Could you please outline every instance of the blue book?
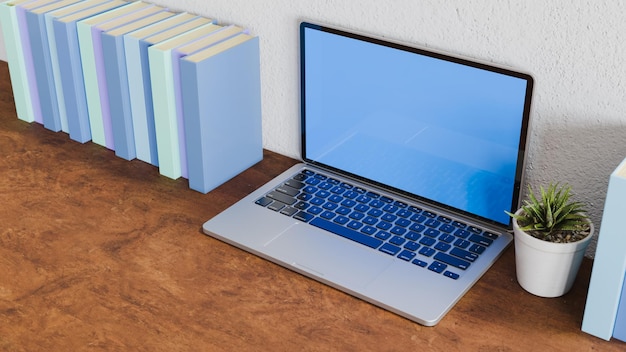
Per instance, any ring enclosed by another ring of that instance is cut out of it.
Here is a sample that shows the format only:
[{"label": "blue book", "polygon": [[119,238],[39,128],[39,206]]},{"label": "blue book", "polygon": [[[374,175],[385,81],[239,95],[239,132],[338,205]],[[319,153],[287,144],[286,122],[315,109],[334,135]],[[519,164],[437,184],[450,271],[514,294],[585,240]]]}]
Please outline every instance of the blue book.
[{"label": "blue book", "polygon": [[46,27],[45,18],[46,13],[75,3],[80,0],[65,0],[51,3],[44,6],[38,7],[26,12],[26,17],[36,80],[36,86],[40,100],[40,104],[42,111],[42,116],[44,127],[56,132],[62,130],[61,117],[52,69],[52,62],[50,54],[50,45]]},{"label": "blue book", "polygon": [[158,23],[135,31],[124,36],[124,46],[128,75],[131,109],[137,158],[158,167],[158,160],[151,85],[148,58],[148,47],[152,45],[171,38],[205,24],[212,23],[209,19],[186,13],[181,13]]},{"label": "blue book", "polygon": [[261,102],[259,38],[243,33],[183,58],[180,62],[184,125],[187,148],[189,187],[202,193],[207,193],[262,159]]},{"label": "blue book", "polygon": [[127,4],[124,0],[109,0],[64,16],[53,19],[53,26],[57,49],[57,55],[63,55],[57,58],[59,65],[60,80],[63,92],[62,96],[66,110],[68,122],[68,130],[70,138],[80,143],[84,143],[92,139],[89,114],[85,89],[84,77],[81,62],[81,55],[76,22],[85,19]]},{"label": "blue book", "polygon": [[[103,55],[101,41],[101,32],[112,29],[129,21],[145,16],[143,10],[155,6],[141,1],[128,3],[109,11],[81,20],[76,23],[78,35],[82,70],[83,74],[92,141],[109,149],[114,149],[110,116],[103,64]],[[142,16],[137,17],[137,12],[141,12]],[[127,17],[132,15],[134,18]]]},{"label": "blue book", "polygon": [[626,213],[626,160],[625,158],[610,176],[597,244],[582,325],[582,330],[595,336],[608,340],[613,336],[620,299],[623,289],[626,270],[626,236],[624,235],[623,218]]},{"label": "blue book", "polygon": [[59,9],[52,10],[44,14],[45,26],[49,43],[50,67],[52,71],[52,78],[54,82],[54,86],[59,112],[61,127],[62,132],[69,133],[69,125],[65,105],[64,92],[62,88],[60,73],[59,55],[57,51],[56,36],[54,32],[53,20],[84,9],[109,0],[64,0],[54,4],[63,4]]},{"label": "blue book", "polygon": [[43,124],[42,110],[37,86],[37,82],[34,63],[34,59],[32,51],[30,36],[26,16],[27,12],[54,2],[58,0],[36,0],[34,1],[28,1],[17,5],[16,12],[18,27],[22,44],[22,51],[29,94],[30,95],[34,121]]},{"label": "blue book", "polygon": [[0,3],[0,24],[2,27],[9,71],[15,104],[18,118],[29,123],[35,121],[34,116],[25,63],[22,45],[23,44],[17,18],[17,5],[28,2],[33,0],[14,0]]},{"label": "blue book", "polygon": [[176,47],[195,41],[224,27],[215,24],[209,23],[149,47],[148,50],[150,78],[153,104],[154,121],[159,167],[159,172],[168,178],[176,179],[182,176],[179,137],[179,129],[176,117],[172,52]]},{"label": "blue book", "polygon": [[128,74],[126,65],[123,36],[135,30],[161,21],[175,14],[162,8],[158,11],[153,14],[131,22],[106,32],[102,32],[102,46],[104,54],[104,68],[107,85],[108,104],[110,112],[112,129],[116,155],[127,160],[133,160],[136,156],[135,141],[132,121],[128,80]]}]

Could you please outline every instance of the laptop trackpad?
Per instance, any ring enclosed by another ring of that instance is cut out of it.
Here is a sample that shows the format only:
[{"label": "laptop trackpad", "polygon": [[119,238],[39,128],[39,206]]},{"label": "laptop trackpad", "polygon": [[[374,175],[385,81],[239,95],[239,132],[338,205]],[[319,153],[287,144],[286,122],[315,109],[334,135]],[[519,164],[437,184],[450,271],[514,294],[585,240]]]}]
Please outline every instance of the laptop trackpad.
[{"label": "laptop trackpad", "polygon": [[267,244],[268,252],[274,254],[276,258],[296,268],[307,272],[322,279],[330,280],[337,284],[351,288],[364,287],[373,280],[393,262],[393,258],[365,247],[357,243],[308,225],[295,224]]}]

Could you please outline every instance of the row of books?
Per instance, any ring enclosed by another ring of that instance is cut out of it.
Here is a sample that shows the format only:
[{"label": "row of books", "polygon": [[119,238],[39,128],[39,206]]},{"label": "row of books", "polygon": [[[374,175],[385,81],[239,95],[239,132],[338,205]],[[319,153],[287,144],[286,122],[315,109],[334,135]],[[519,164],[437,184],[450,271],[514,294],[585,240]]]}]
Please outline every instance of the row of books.
[{"label": "row of books", "polygon": [[610,175],[594,260],[587,298],[582,323],[582,331],[606,340],[613,338],[626,342],[626,231],[624,227],[624,216],[626,212],[626,159],[625,158]]},{"label": "row of books", "polygon": [[7,49],[7,55],[17,114],[24,121],[42,123],[48,130],[68,132],[70,138],[81,143],[91,141],[115,151],[116,156],[129,160],[136,158],[156,166],[161,174],[173,179],[188,177],[190,188],[206,193],[262,159],[259,39],[237,25],[222,25],[213,20],[185,12],[177,13],[156,5],[141,1],[105,0],[12,0],[0,3],[0,19]]}]

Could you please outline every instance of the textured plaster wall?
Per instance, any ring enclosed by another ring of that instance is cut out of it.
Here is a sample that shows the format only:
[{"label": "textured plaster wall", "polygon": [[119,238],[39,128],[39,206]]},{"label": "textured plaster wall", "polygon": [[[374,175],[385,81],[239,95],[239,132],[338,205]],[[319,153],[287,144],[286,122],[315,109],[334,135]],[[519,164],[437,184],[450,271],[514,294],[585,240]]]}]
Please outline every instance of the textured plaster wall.
[{"label": "textured plaster wall", "polygon": [[[293,157],[299,156],[298,38],[297,25],[304,18],[344,27],[510,66],[531,73],[536,79],[530,141],[531,146],[527,160],[526,181],[535,187],[552,181],[569,182],[573,187],[576,199],[588,203],[592,219],[596,225],[600,223],[609,174],[626,155],[626,100],[623,95],[626,84],[626,2],[566,0],[539,1],[437,0],[342,0],[274,0],[270,1],[238,0],[187,1],[156,0],[149,1],[179,11],[186,11],[217,19],[220,23],[244,25],[261,38],[263,121],[263,139],[265,148]],[[587,254],[593,256],[595,241]],[[0,50],[1,59],[7,55]]]}]

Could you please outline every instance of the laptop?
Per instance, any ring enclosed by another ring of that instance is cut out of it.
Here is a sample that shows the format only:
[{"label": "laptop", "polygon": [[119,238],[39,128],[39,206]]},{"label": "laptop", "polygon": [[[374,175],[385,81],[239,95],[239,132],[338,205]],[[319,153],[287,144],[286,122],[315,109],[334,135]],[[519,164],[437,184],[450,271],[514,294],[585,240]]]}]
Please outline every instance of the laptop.
[{"label": "laptop", "polygon": [[302,22],[300,26],[301,94],[301,162],[202,225],[204,233],[425,326],[435,326],[491,266],[511,242],[511,220],[504,210],[513,211],[518,208],[528,132],[533,80],[530,75],[507,68],[326,25]]}]

